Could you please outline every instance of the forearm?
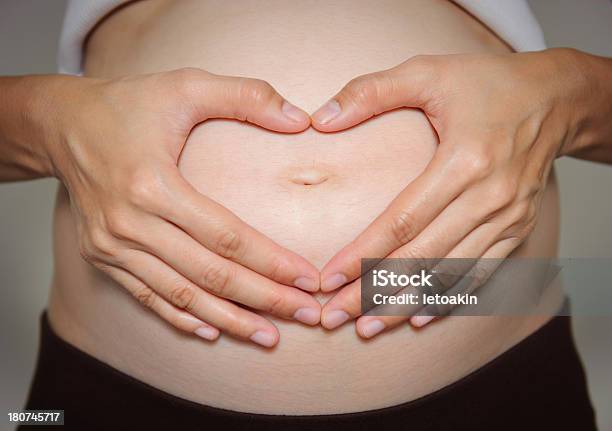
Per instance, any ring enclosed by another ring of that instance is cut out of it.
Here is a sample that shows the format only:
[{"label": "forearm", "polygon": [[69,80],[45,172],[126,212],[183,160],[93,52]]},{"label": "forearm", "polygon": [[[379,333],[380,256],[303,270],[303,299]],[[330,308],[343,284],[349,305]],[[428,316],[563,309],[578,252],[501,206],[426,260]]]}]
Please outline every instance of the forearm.
[{"label": "forearm", "polygon": [[573,50],[565,50],[566,59],[561,59],[570,67],[565,67],[572,76],[567,84],[576,90],[571,98],[566,101],[570,106],[573,116],[572,126],[567,141],[562,149],[562,154],[597,162],[612,163],[612,59],[593,55]]},{"label": "forearm", "polygon": [[[67,80],[79,79],[57,75],[41,75],[39,76],[7,77],[0,77],[0,181],[10,181],[31,179],[55,175],[52,161],[50,155],[52,146],[59,144],[57,121],[62,114],[64,104],[70,103],[55,96],[62,93],[61,88]],[[65,94],[62,99],[68,99]]]}]

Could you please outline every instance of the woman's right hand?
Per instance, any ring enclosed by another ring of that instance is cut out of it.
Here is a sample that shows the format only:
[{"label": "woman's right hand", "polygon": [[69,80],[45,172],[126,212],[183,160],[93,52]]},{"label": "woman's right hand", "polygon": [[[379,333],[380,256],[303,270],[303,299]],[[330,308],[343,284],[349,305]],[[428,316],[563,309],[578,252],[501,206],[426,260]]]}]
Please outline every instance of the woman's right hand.
[{"label": "woman's right hand", "polygon": [[275,345],[279,338],[278,330],[270,321],[238,304],[311,325],[320,323],[320,304],[307,292],[319,289],[319,274],[316,268],[301,257],[283,248],[243,222],[227,209],[196,191],[179,173],[177,162],[189,134],[194,126],[210,118],[231,118],[250,122],[274,131],[290,133],[305,130],[311,122],[308,115],[287,102],[268,84],[258,80],[214,75],[198,69],[182,69],[175,71],[110,80],[67,77],[54,78],[46,87],[48,100],[62,100],[61,104],[48,107],[54,126],[47,150],[53,172],[67,187],[76,221],[82,257],[123,286],[144,305],[178,328],[210,340],[217,338],[220,330],[267,347]]}]

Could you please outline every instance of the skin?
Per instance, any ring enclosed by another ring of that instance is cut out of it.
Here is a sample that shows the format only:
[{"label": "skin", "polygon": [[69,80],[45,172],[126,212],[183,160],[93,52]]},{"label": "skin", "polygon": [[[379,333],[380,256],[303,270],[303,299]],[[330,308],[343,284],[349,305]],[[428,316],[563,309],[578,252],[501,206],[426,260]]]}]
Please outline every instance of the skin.
[{"label": "skin", "polygon": [[217,76],[198,69],[183,69],[177,71],[110,80],[49,76],[0,79],[0,92],[6,102],[2,104],[0,134],[3,151],[0,160],[0,180],[12,180],[54,175],[60,179],[69,191],[83,258],[118,282],[143,304],[175,327],[210,340],[217,339],[220,330],[270,348],[278,342],[279,332],[270,321],[235,303],[314,326],[319,322],[320,303],[304,291],[318,291],[318,270],[304,259],[280,246],[243,222],[228,210],[197,192],[180,174],[177,165],[184,143],[194,125],[211,118],[226,118],[242,120],[279,132],[292,133],[305,129],[311,123],[308,115],[284,100],[269,84],[258,80]]},{"label": "skin", "polygon": [[[115,368],[153,386],[195,402],[241,411],[283,414],[313,414],[358,411],[398,404],[431,392],[461,378],[538,329],[551,313],[539,319],[478,317],[451,317],[418,332],[406,324],[374,340],[362,340],[348,324],[333,331],[270,317],[283,337],[274,349],[261,349],[232,337],[221,337],[213,343],[202,343],[195,337],[178,332],[127,296],[121,287],[79,258],[75,216],[63,186],[55,216],[55,276],[49,306],[49,322],[61,338]],[[218,73],[266,78],[309,113],[355,75],[391,66],[416,53],[507,52],[507,47],[450,2],[385,1],[373,8],[366,2],[325,2],[314,8],[315,2],[271,2],[263,9],[260,2],[150,2],[136,2],[107,19],[91,37],[85,61],[86,74],[112,81],[118,77],[195,66]],[[229,209],[282,246],[298,253],[319,267],[383,210],[389,201],[427,165],[438,143],[425,116],[417,110],[401,109],[339,133],[322,134],[311,128],[295,135],[278,134],[232,121],[212,120],[193,129],[179,161],[180,172],[198,191]],[[556,244],[556,189],[551,178],[539,226],[519,249],[526,256],[554,255]],[[304,176],[305,167],[328,180],[314,187],[296,184],[292,178]],[[365,29],[358,17],[367,16],[376,31]],[[363,372],[376,363],[389,364],[374,373]],[[227,32],[228,25],[245,31]],[[154,17],[147,21],[147,11],[154,11]],[[149,148],[139,154],[139,163]],[[132,230],[142,230],[139,222]]]},{"label": "skin", "polygon": [[[559,49],[527,54],[417,56],[393,68],[354,79],[312,116],[312,126],[325,133],[343,130],[384,112],[403,107],[422,108],[440,138],[440,145],[426,169],[392,201],[384,212],[378,217],[353,241],[336,254],[321,271],[321,289],[327,293],[345,285],[323,308],[322,325],[329,329],[337,328],[350,318],[358,318],[360,313],[360,258],[384,257],[422,259],[443,257],[505,258],[523,242],[533,230],[552,163],[558,157],[566,155],[612,164],[612,127],[609,120],[612,114],[612,60],[566,49]],[[419,328],[435,318],[422,312],[412,317],[386,316],[363,316],[356,321],[357,332],[364,338],[370,338],[407,320]]]},{"label": "skin", "polygon": [[[303,111],[289,107],[265,82],[215,76],[199,70],[184,71],[107,81],[59,78],[3,79],[2,88],[10,101],[33,100],[32,124],[54,138],[40,146],[31,144],[41,137],[15,127],[9,114],[4,115],[3,136],[9,150],[3,160],[5,180],[54,175],[62,180],[71,193],[84,258],[119,282],[143,303],[178,328],[214,340],[219,330],[269,347],[278,343],[278,330],[268,321],[219,297],[279,316],[317,325],[319,319],[317,302],[287,284],[314,292],[318,286],[316,269],[302,258],[282,248],[240,221],[226,209],[199,195],[177,174],[176,164],[186,137],[195,124],[214,117],[245,119],[278,132],[298,132],[308,127],[309,120]],[[369,228],[331,260],[322,271],[322,289],[327,292],[356,279],[325,306],[322,325],[331,330],[357,314],[358,261],[361,256],[400,256],[404,257],[453,256],[505,257],[532,231],[543,189],[552,160],[559,154],[582,154],[593,160],[609,161],[609,154],[599,141],[578,137],[578,125],[590,124],[587,135],[605,127],[601,118],[583,110],[581,118],[570,118],[567,112],[555,108],[579,95],[596,93],[585,82],[578,66],[583,59],[573,59],[572,71],[557,82],[575,83],[570,89],[540,85],[564,63],[548,53],[511,56],[461,56],[419,57],[390,70],[354,80],[334,98],[335,118],[330,120],[326,107],[313,115],[313,126],[324,133],[342,130],[381,112],[400,107],[416,107],[424,110],[443,141],[424,173],[404,191]],[[64,106],[60,115],[50,115],[50,108],[31,96],[38,91],[88,109],[92,116],[75,128],[66,123],[77,114]],[[530,100],[539,93],[542,101],[525,114],[522,104],[491,103],[507,96],[499,82],[521,84],[519,94]],[[373,321],[378,331],[402,323],[396,319],[367,319],[357,321],[358,333],[366,338],[375,335],[369,327]],[[129,131],[137,123],[159,144],[160,154],[132,143],[143,139]],[[588,56],[589,71],[604,75],[609,72],[609,61]],[[158,105],[173,121],[159,114],[139,119],[139,107]],[[465,100],[479,100],[480,115],[461,116]],[[489,192],[493,204],[478,215],[467,212]],[[107,165],[120,165],[118,178],[99,180]],[[158,246],[168,234],[177,239],[175,248]],[[108,140],[122,149],[132,148],[131,155],[109,151]],[[551,135],[539,141],[534,132],[545,125]],[[92,131],[102,130],[116,138],[100,140]],[[485,86],[470,77],[483,75],[490,83]],[[604,107],[608,89],[598,94]],[[428,319],[413,318],[412,324],[424,324]],[[151,158],[151,164],[142,163],[142,153]],[[472,214],[469,222],[454,214]],[[503,142],[491,152],[490,141]],[[152,236],[137,236],[139,231],[154,232]],[[494,98],[483,89],[500,91]],[[474,74],[454,72],[469,67]],[[256,286],[255,290],[239,289],[245,285]],[[465,79],[464,85],[457,85],[457,76]],[[501,117],[507,126],[498,131]],[[507,106],[517,106],[515,112],[507,112]],[[204,271],[194,261],[205,262]],[[243,113],[245,96],[249,111]],[[111,161],[99,157],[111,153]],[[43,118],[52,118],[50,128]],[[208,217],[196,217],[203,210]]]}]

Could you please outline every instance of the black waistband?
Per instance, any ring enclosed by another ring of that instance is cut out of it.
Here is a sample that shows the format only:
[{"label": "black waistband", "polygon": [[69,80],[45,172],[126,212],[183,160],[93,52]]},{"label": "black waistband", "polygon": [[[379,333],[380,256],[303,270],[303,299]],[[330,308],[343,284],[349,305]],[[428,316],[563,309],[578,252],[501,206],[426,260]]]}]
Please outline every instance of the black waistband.
[{"label": "black waistband", "polygon": [[349,414],[308,416],[282,416],[243,413],[205,406],[176,397],[145,384],[103,363],[62,340],[50,328],[47,318],[44,314],[41,320],[41,340],[37,366],[26,409],[60,409],[65,411],[65,429],[90,430],[373,430],[471,430],[571,430],[595,430],[593,411],[587,393],[585,376],[572,339],[569,317],[557,317],[520,343],[471,374],[444,388],[419,399],[392,407]]}]

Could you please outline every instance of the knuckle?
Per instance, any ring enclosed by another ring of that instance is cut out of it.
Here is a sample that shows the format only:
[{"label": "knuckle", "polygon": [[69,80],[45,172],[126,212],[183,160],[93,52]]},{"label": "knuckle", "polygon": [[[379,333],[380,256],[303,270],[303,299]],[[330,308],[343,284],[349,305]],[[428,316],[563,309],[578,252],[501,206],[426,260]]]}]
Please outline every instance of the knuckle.
[{"label": "knuckle", "polygon": [[79,253],[82,259],[86,262],[91,264],[95,262],[94,254],[92,250],[85,243],[81,241],[79,245]]},{"label": "knuckle", "polygon": [[394,216],[391,222],[391,231],[392,239],[396,241],[401,244],[406,244],[412,239],[413,239],[416,232],[416,222],[412,213],[405,211],[401,211]]},{"label": "knuckle", "polygon": [[111,254],[112,250],[111,243],[106,233],[100,227],[91,227],[79,237],[79,252],[83,260],[91,264],[95,265],[101,261],[101,256],[105,254]]},{"label": "knuckle", "polygon": [[225,297],[231,296],[230,288],[231,284],[231,271],[227,265],[212,263],[211,264],[205,265],[202,271],[201,280],[205,287],[220,296]]},{"label": "knuckle", "polygon": [[246,321],[234,313],[230,313],[232,314],[227,315],[225,323],[222,325],[226,331],[232,334],[243,338],[247,338],[251,332],[249,325]]},{"label": "knuckle", "polygon": [[281,280],[286,268],[289,266],[285,258],[280,255],[276,254],[271,257],[269,264],[269,269],[267,272],[267,277],[273,280]]},{"label": "knuckle", "polygon": [[170,295],[171,302],[176,306],[181,309],[188,311],[192,311],[195,307],[197,295],[195,290],[193,286],[187,285],[183,285],[174,288]]},{"label": "knuckle", "polygon": [[204,70],[194,67],[184,67],[172,71],[167,75],[171,80],[179,94],[188,95],[192,92],[193,88],[193,82],[201,78],[207,74]]},{"label": "knuckle", "polygon": [[239,78],[237,89],[236,98],[238,102],[235,104],[235,108],[232,116],[237,119],[243,121],[249,121],[249,114],[252,110],[250,107],[261,109],[273,99],[276,92],[270,84],[264,80],[249,78]]},{"label": "knuckle", "polygon": [[284,314],[283,310],[286,302],[282,294],[275,292],[270,297],[266,304],[266,308],[265,311],[271,314],[276,315],[282,315]]},{"label": "knuckle", "polygon": [[258,79],[246,78],[241,80],[240,91],[240,99],[243,103],[252,104],[259,106],[267,104],[273,96],[275,92],[272,86],[266,81]]},{"label": "knuckle", "polygon": [[473,281],[477,286],[481,286],[486,283],[489,278],[491,273],[489,269],[477,263],[472,270],[470,275]]},{"label": "knuckle", "polygon": [[[106,218],[106,226],[110,234],[116,238],[121,239],[127,239],[132,235],[134,231],[131,223],[126,216],[123,215],[118,212],[113,212],[108,216]],[[102,236],[104,235],[99,235],[98,241],[103,242]]]},{"label": "knuckle", "polygon": [[489,192],[492,201],[497,208],[502,208],[507,206],[516,201],[518,194],[518,180],[511,178],[506,178],[491,185]]},{"label": "knuckle", "polygon": [[217,239],[214,249],[215,253],[226,258],[230,259],[235,258],[239,258],[243,249],[243,240],[241,235],[235,230],[230,229],[224,231],[220,233]]},{"label": "knuckle", "polygon": [[168,197],[166,186],[161,174],[146,170],[148,171],[138,171],[134,173],[129,184],[127,191],[130,202],[140,208],[152,209],[157,207],[157,203],[162,202]]},{"label": "knuckle", "polygon": [[473,151],[462,151],[458,158],[458,162],[457,166],[460,171],[459,173],[468,176],[468,178],[477,180],[485,178],[491,174],[493,170],[493,160],[483,151],[471,150]]},{"label": "knuckle", "polygon": [[154,292],[150,288],[146,287],[142,287],[134,292],[133,296],[137,299],[140,304],[147,308],[153,308],[156,296]]},{"label": "knuckle", "polygon": [[530,202],[524,200],[517,203],[511,216],[510,217],[510,222],[513,224],[520,224],[525,225],[530,219],[532,214],[531,210],[532,206]]},{"label": "knuckle", "polygon": [[379,79],[372,74],[356,77],[348,83],[345,89],[344,94],[345,98],[351,103],[360,107],[373,106],[377,106],[379,100]]},{"label": "knuckle", "polygon": [[89,233],[89,240],[90,248],[95,251],[96,254],[113,255],[115,254],[114,242],[111,236],[107,232],[100,228],[92,228]]}]

